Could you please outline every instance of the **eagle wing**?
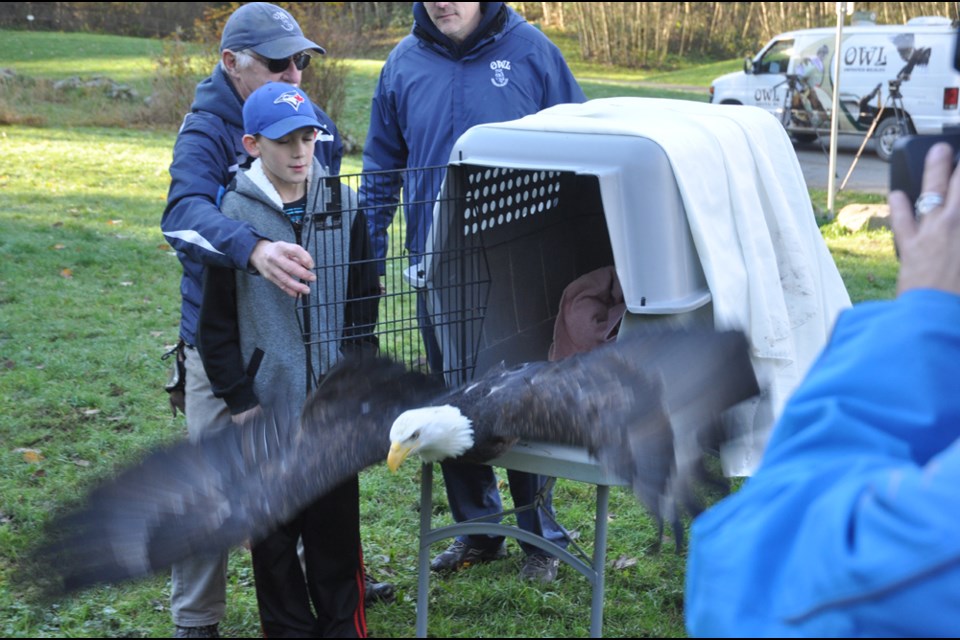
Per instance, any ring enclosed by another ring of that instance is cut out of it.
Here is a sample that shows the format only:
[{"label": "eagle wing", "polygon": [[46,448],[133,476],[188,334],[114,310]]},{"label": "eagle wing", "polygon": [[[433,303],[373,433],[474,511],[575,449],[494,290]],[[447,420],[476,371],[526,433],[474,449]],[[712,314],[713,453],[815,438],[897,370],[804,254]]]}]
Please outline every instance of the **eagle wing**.
[{"label": "eagle wing", "polygon": [[696,514],[699,509],[696,493],[703,475],[703,451],[718,447],[724,436],[719,419],[723,411],[759,392],[745,336],[741,332],[688,329],[658,329],[626,335],[619,340],[557,362],[538,362],[494,371],[434,402],[454,404],[473,421],[475,446],[463,456],[475,460],[488,459],[499,453],[502,444],[520,439],[585,447],[604,467],[626,480],[642,503],[661,521],[664,514],[673,518],[676,505]]},{"label": "eagle wing", "polygon": [[387,458],[389,425],[401,411],[424,404],[439,391],[437,383],[425,375],[406,371],[403,366],[384,359],[347,360],[331,370],[307,401],[301,416],[277,410],[238,426],[229,423],[198,443],[180,443],[148,454],[140,463],[101,483],[79,506],[53,518],[46,528],[45,542],[31,553],[21,574],[31,581],[46,580],[40,587],[48,597],[102,583],[111,583],[155,573],[193,555],[223,551],[248,539],[256,541],[328,491],[365,468]]}]

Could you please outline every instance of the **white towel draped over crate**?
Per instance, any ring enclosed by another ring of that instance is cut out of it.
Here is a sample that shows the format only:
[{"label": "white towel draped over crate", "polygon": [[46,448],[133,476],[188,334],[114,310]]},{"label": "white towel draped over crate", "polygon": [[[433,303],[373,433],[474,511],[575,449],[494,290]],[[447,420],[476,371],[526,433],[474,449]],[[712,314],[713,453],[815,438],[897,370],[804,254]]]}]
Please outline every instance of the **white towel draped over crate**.
[{"label": "white towel draped over crate", "polygon": [[[773,116],[756,107],[705,104],[691,101],[636,98],[612,98],[553,107],[520,120],[477,126],[581,134],[596,134],[646,137],[661,147],[669,158],[682,198],[691,233],[711,295],[716,327],[744,329],[752,343],[754,367],[769,391],[760,406],[745,409],[735,420],[747,436],[742,448],[723,452],[724,466],[730,475],[747,475],[756,467],[772,421],[780,414],[784,404],[826,342],[838,312],[851,305],[846,289],[819,231],[799,163],[787,134]],[[615,254],[629,251],[628,234],[616,234],[609,207],[606,212]],[[617,205],[626,216],[645,207],[642,201]],[[605,208],[621,194],[604,192],[611,183],[600,183]],[[628,310],[640,304],[624,286]],[[629,282],[622,263],[618,258],[616,265],[621,282]]]}]

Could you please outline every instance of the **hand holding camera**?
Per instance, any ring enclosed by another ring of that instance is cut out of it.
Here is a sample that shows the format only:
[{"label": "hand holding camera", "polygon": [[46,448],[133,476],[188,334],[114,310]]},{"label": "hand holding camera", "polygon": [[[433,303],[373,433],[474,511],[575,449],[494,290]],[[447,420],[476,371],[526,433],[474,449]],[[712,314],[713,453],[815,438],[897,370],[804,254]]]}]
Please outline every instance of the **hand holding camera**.
[{"label": "hand holding camera", "polygon": [[898,294],[911,289],[926,288],[938,289],[960,295],[960,173],[957,169],[956,147],[942,140],[943,136],[913,137],[926,143],[922,170],[913,172],[919,179],[919,184],[892,183],[889,199],[893,229],[901,264],[898,280]]}]

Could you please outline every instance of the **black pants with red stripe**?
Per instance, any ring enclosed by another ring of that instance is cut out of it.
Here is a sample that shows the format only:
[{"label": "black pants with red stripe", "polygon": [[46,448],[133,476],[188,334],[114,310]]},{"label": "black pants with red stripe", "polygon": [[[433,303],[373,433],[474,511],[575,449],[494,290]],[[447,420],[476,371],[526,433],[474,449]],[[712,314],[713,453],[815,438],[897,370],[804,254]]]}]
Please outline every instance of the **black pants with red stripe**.
[{"label": "black pants with red stripe", "polygon": [[[333,637],[366,638],[367,634],[364,606],[364,577],[359,520],[359,481],[355,476],[310,505],[290,521],[253,547],[252,558],[258,604],[263,632],[266,637]],[[302,536],[304,548],[305,576],[297,551],[297,542]]]}]

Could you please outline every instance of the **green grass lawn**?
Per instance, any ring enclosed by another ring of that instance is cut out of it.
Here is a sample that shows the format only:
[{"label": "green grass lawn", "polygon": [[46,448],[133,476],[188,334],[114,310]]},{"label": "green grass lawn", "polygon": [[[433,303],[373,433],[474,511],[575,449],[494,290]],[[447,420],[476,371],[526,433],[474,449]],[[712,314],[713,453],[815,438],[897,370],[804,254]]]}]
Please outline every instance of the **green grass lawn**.
[{"label": "green grass lawn", "polygon": [[[167,370],[159,356],[177,339],[179,264],[158,229],[169,179],[167,171],[175,132],[165,128],[92,128],[105,105],[89,96],[46,105],[41,94],[32,102],[4,107],[4,86],[0,84],[0,115],[33,116],[43,126],[0,124],[0,467],[0,633],[8,637],[165,637],[171,632],[168,577],[88,591],[52,604],[36,604],[8,581],[17,561],[58,506],[77,499],[96,480],[142,455],[147,448],[184,437],[183,417],[171,417],[162,388]],[[430,583],[430,634],[459,637],[586,636],[591,596],[585,579],[563,566],[557,583],[543,589],[517,580],[521,557],[514,542],[510,559]],[[674,554],[671,540],[656,554],[657,530],[631,495],[615,489],[611,501],[609,562],[604,634],[627,637],[682,637],[684,556]],[[399,585],[399,602],[367,612],[372,634],[383,637],[410,637],[414,633],[419,472],[411,465],[395,477],[379,466],[362,474],[362,516],[366,561],[375,575]],[[28,34],[0,31],[0,65],[43,80],[100,72],[139,87],[149,86],[150,58],[159,51],[156,41],[71,34]],[[829,224],[822,230],[854,301],[893,297],[896,265],[889,232],[851,233]],[[230,564],[227,616],[220,630],[227,636],[257,636],[259,630],[248,554],[236,550]],[[594,536],[592,489],[561,480],[554,496],[560,519],[588,549]],[[355,106],[342,125],[354,135],[365,131],[366,110],[380,61],[352,59],[349,103]],[[613,74],[583,82],[592,98],[630,78]],[[437,473],[432,511],[435,525],[451,522]],[[344,161],[343,173],[359,172],[359,156]]]},{"label": "green grass lawn", "polygon": [[43,32],[0,30],[0,67],[14,68],[20,75],[57,80],[75,76],[107,76],[119,82],[132,83],[140,89],[147,90],[152,69],[151,58],[159,54],[163,48],[160,40],[81,33]]}]

